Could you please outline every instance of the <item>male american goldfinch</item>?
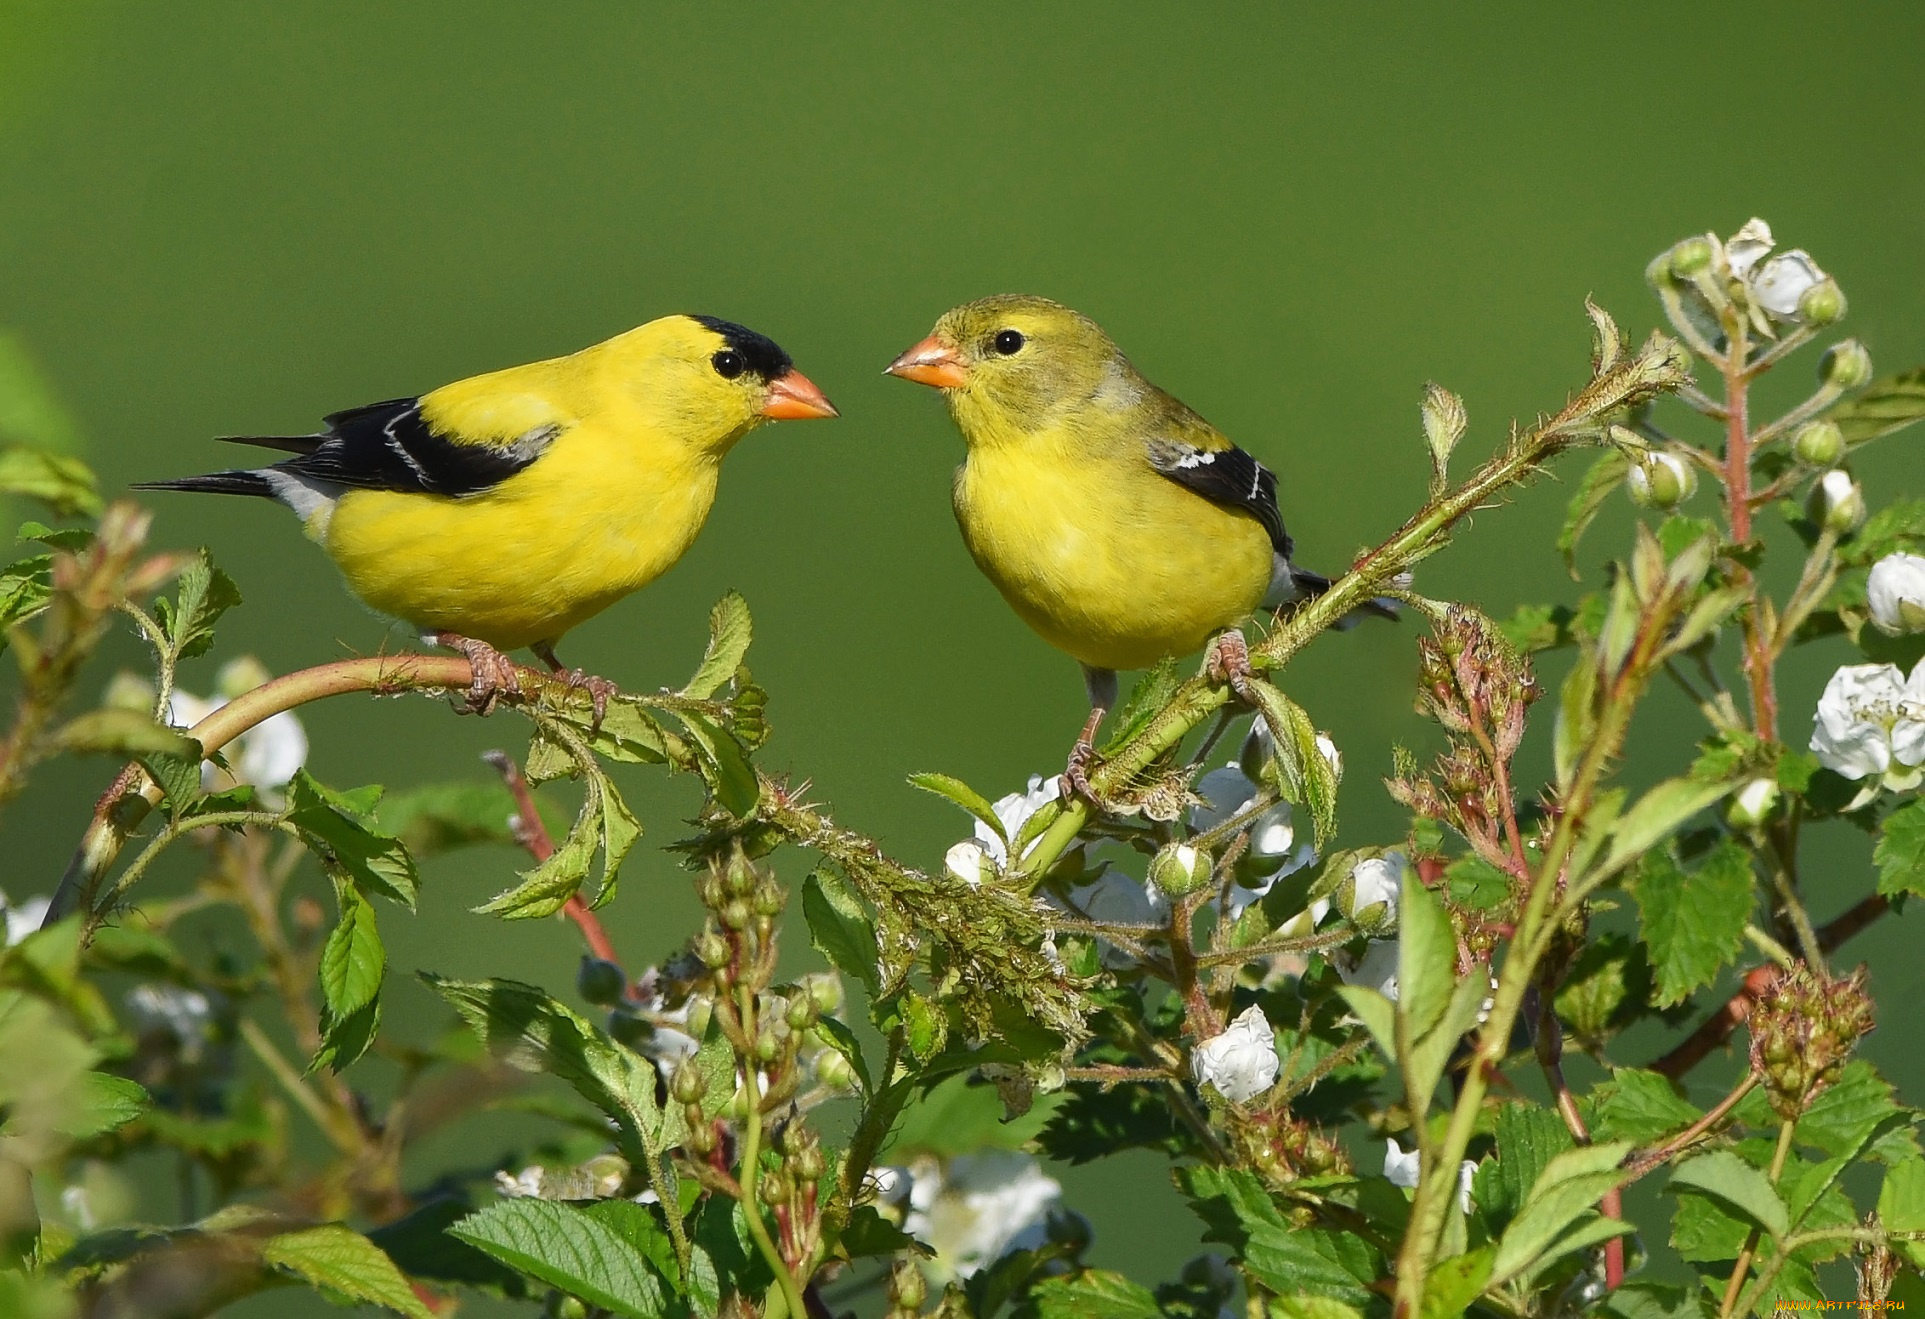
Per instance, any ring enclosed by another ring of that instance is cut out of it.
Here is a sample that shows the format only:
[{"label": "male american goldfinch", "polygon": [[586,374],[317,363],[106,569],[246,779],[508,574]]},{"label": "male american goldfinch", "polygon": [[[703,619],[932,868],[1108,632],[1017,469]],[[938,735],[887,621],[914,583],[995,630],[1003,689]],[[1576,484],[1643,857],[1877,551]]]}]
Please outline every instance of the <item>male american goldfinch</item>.
[{"label": "male american goldfinch", "polygon": [[[712,505],[722,458],[738,440],[766,420],[835,417],[837,411],[773,341],[739,325],[706,316],[667,316],[571,355],[471,377],[423,394],[334,413],[315,435],[225,437],[295,455],[268,466],[144,484],[136,487],[253,495],[277,499],[295,511],[362,601],[468,656],[475,671],[470,708],[486,709],[500,690],[518,691],[514,667],[501,652],[527,646],[559,673],[554,644],[570,629],[661,575],[689,549]],[[604,702],[612,685],[576,672],[569,677]]]},{"label": "male american goldfinch", "polygon": [[1088,796],[1086,772],[1094,732],[1117,696],[1117,673],[1197,650],[1215,634],[1223,634],[1211,662],[1233,672],[1248,659],[1236,627],[1266,602],[1273,607],[1321,593],[1330,580],[1292,565],[1292,544],[1278,511],[1275,475],[1189,408],[1143,378],[1101,328],[1082,314],[1039,296],[1008,295],[967,303],[942,315],[931,334],[898,357],[886,371],[941,390],[968,449],[952,488],[955,511],[970,555],[1021,618],[1049,642],[1082,664],[1092,710],[1066,774],[1070,788]]}]

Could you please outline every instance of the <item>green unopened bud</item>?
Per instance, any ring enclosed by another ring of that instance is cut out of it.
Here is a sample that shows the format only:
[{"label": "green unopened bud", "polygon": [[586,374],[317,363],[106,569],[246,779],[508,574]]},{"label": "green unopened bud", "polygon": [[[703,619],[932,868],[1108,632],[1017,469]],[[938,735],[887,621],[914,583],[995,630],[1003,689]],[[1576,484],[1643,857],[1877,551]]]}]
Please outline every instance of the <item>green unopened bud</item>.
[{"label": "green unopened bud", "polygon": [[740,897],[729,899],[723,906],[719,913],[721,922],[726,928],[739,931],[746,928],[753,917],[748,903]]},{"label": "green unopened bud", "polygon": [[698,878],[695,885],[698,900],[709,910],[718,910],[726,901],[728,896],[721,878],[711,871]]},{"label": "green unopened bud", "polygon": [[1183,842],[1164,846],[1152,859],[1149,868],[1149,878],[1156,887],[1172,897],[1181,897],[1201,889],[1212,880],[1213,864],[1208,852]]},{"label": "green unopened bud", "polygon": [[845,1001],[844,991],[839,975],[831,971],[810,973],[801,977],[798,984],[809,996],[816,1006],[818,1014],[832,1014],[839,1010]]},{"label": "green unopened bud", "polygon": [[1770,817],[1780,797],[1779,785],[1771,778],[1760,777],[1744,785],[1733,797],[1727,812],[1727,820],[1735,828],[1744,829],[1762,824]]},{"label": "green unopened bud", "polygon": [[771,917],[780,914],[785,905],[786,895],[782,888],[777,884],[769,882],[757,886],[751,896],[751,907],[758,916]]},{"label": "green unopened bud", "polygon": [[1806,290],[1800,298],[1798,306],[1799,319],[1804,323],[1815,328],[1829,325],[1839,320],[1845,312],[1846,303],[1843,295],[1834,280],[1827,279]]},{"label": "green unopened bud", "polygon": [[814,1068],[817,1081],[828,1088],[839,1091],[853,1091],[857,1086],[859,1078],[851,1063],[843,1054],[833,1047],[825,1047],[815,1060]]},{"label": "green unopened bud", "polygon": [[654,1027],[648,1020],[626,1009],[617,1007],[608,1014],[606,1029],[609,1035],[619,1042],[633,1049],[638,1049],[654,1035]]},{"label": "green unopened bud", "polygon": [[784,1013],[784,1020],[793,1030],[804,1031],[814,1025],[818,1017],[818,1011],[814,1002],[806,993],[799,993],[788,1000]]},{"label": "green unopened bud", "polygon": [[732,955],[728,940],[716,931],[710,929],[704,931],[695,941],[694,952],[703,965],[713,970],[730,962]]},{"label": "green unopened bud", "polygon": [[717,1145],[717,1135],[713,1123],[706,1119],[699,1107],[691,1105],[685,1112],[688,1128],[686,1143],[689,1149],[697,1155],[705,1157],[713,1152]]},{"label": "green unopened bud", "polygon": [[1862,489],[1844,469],[1836,468],[1825,473],[1814,485],[1807,510],[1811,521],[1840,536],[1848,534],[1864,523],[1867,511]]},{"label": "green unopened bud", "polygon": [[759,1186],[760,1199],[772,1206],[779,1206],[785,1204],[791,1199],[793,1192],[793,1185],[787,1173],[779,1168],[765,1172]]},{"label": "green unopened bud", "polygon": [[1814,468],[1823,469],[1835,466],[1845,455],[1846,443],[1841,430],[1835,422],[1827,419],[1811,422],[1799,428],[1794,434],[1792,446],[1795,455],[1802,464]]},{"label": "green unopened bud", "polygon": [[1651,450],[1634,460],[1627,472],[1627,488],[1632,500],[1641,506],[1663,511],[1675,508],[1695,491],[1697,480],[1695,469],[1689,461],[1679,455],[1659,450]]},{"label": "green unopened bud", "polygon": [[1820,364],[1820,380],[1825,384],[1843,390],[1854,389],[1869,383],[1872,378],[1872,364],[1867,350],[1855,338],[1840,342],[1827,351]]},{"label": "green unopened bud", "polygon": [[670,1083],[671,1094],[679,1102],[685,1104],[696,1104],[702,1099],[708,1089],[708,1078],[705,1072],[690,1059],[685,1058],[677,1065]]},{"label": "green unopened bud", "polygon": [[773,1062],[782,1055],[782,1040],[775,1030],[766,1027],[758,1035],[754,1043],[754,1055],[757,1061],[765,1064]]},{"label": "green unopened bud", "polygon": [[151,716],[156,700],[156,690],[151,682],[127,670],[121,670],[111,678],[102,695],[101,704],[106,708],[132,711]]},{"label": "green unopened bud", "polygon": [[913,1315],[919,1313],[927,1298],[927,1285],[919,1262],[912,1255],[897,1260],[890,1274],[888,1288],[892,1309],[895,1313]]},{"label": "green unopened bud", "polygon": [[577,991],[586,1002],[602,1006],[611,1006],[621,1001],[627,986],[626,976],[621,967],[613,962],[591,956],[583,956],[579,965],[577,979]]},{"label": "green unopened bud", "polygon": [[226,662],[217,673],[215,686],[220,695],[233,700],[267,683],[275,676],[260,660],[251,655],[244,655]]},{"label": "green unopened bud", "polygon": [[1671,249],[1668,262],[1670,273],[1681,279],[1689,279],[1710,267],[1713,257],[1711,243],[1703,236],[1682,240]]},{"label": "green unopened bud", "polygon": [[758,877],[752,865],[739,852],[730,858],[724,872],[724,883],[726,890],[731,896],[745,897],[751,893],[757,885]]},{"label": "green unopened bud", "polygon": [[788,1161],[789,1170],[798,1183],[811,1184],[817,1181],[826,1169],[826,1162],[818,1145],[812,1143],[792,1153]]},{"label": "green unopened bud", "polygon": [[580,1298],[558,1292],[551,1292],[544,1312],[551,1319],[586,1319],[589,1312],[586,1303]]}]

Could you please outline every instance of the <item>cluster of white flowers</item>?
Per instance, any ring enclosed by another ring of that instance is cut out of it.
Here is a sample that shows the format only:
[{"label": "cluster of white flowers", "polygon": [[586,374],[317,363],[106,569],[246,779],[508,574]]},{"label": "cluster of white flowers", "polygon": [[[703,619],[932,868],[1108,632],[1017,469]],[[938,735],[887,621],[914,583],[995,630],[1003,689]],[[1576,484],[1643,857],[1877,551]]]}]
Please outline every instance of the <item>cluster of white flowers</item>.
[{"label": "cluster of white flowers", "polygon": [[1925,661],[1920,661],[1908,677],[1892,664],[1863,664],[1840,667],[1831,677],[1819,700],[1810,748],[1824,766],[1851,780],[1869,780],[1854,806],[1869,800],[1881,788],[1902,791],[1918,787],[1925,774]]},{"label": "cluster of white flowers", "polygon": [[940,1159],[922,1156],[909,1165],[877,1168],[870,1177],[882,1209],[900,1218],[902,1229],[933,1249],[936,1254],[923,1265],[938,1283],[970,1276],[1014,1250],[1034,1248],[1045,1243],[1047,1217],[1061,1207],[1061,1185],[1044,1173],[1034,1157],[1015,1151],[992,1150]]},{"label": "cluster of white flowers", "polygon": [[[1730,238],[1721,242],[1715,234],[1707,234],[1714,262],[1721,272],[1745,286],[1751,304],[1777,321],[1795,323],[1809,318],[1813,308],[1807,297],[1816,297],[1815,290],[1836,289],[1829,277],[1805,250],[1793,249],[1771,256],[1775,243],[1769,224],[1755,216]],[[1819,320],[1835,319],[1835,311]]]},{"label": "cluster of white flowers", "polygon": [[[1395,1139],[1387,1139],[1383,1170],[1383,1176],[1394,1185],[1413,1190],[1419,1183],[1421,1156],[1414,1146],[1407,1154]],[[1463,1213],[1470,1213],[1472,1205],[1472,1187],[1477,1165],[1467,1160],[1460,1164],[1458,1180],[1459,1203]]]},{"label": "cluster of white flowers", "polygon": [[[982,821],[976,821],[972,838],[959,842],[950,848],[945,856],[945,870],[950,876],[974,887],[1010,863],[1009,851],[1002,835]],[[1031,775],[1024,791],[1003,796],[993,803],[994,813],[1012,843],[1030,818],[1045,805],[1056,800],[1060,793],[1060,781],[1055,777]],[[1033,840],[1024,849],[1024,856],[1041,840]]]}]

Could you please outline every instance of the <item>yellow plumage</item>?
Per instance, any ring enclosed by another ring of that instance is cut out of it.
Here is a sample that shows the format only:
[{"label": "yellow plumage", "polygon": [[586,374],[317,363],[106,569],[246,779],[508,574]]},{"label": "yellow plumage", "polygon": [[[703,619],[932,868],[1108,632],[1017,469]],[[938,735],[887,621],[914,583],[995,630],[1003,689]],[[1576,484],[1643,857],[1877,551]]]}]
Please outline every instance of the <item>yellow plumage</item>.
[{"label": "yellow plumage", "polygon": [[833,416],[833,409],[772,342],[728,322],[672,315],[566,357],[501,370],[450,384],[420,397],[336,415],[321,436],[253,439],[300,455],[267,468],[155,484],[161,487],[272,495],[294,507],[360,599],[423,630],[477,640],[500,651],[533,644],[547,650],[565,632],[668,570],[690,547],[713,504],[722,458],[750,429],[773,417]]}]

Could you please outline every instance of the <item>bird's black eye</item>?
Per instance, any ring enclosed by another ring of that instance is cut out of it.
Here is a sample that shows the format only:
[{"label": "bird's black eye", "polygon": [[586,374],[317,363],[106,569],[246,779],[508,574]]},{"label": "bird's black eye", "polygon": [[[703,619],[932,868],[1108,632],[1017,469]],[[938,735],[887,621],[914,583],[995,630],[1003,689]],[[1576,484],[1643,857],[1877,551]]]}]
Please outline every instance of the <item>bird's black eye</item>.
[{"label": "bird's black eye", "polygon": [[734,350],[724,349],[713,354],[711,361],[716,372],[725,379],[735,379],[743,373],[745,366],[742,356]]},{"label": "bird's black eye", "polygon": [[1001,355],[1013,355],[1022,349],[1025,343],[1025,338],[1019,331],[1012,329],[1004,329],[997,333],[993,342],[994,349]]}]

